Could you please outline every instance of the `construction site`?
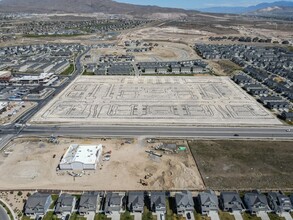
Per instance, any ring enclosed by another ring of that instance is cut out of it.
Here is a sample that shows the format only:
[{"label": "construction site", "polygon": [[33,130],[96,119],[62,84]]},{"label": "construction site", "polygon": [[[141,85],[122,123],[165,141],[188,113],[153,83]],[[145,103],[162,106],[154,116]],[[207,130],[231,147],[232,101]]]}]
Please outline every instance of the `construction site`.
[{"label": "construction site", "polygon": [[149,76],[133,77],[129,76],[125,77],[118,76],[114,77],[108,76],[83,76],[77,78],[70,86],[52,100],[51,100],[47,106],[40,111],[32,118],[31,123],[44,124],[58,124],[62,123],[69,124],[87,125],[94,124],[119,124],[164,125],[170,124],[181,125],[272,125],[279,125],[282,123],[252,97],[246,93],[238,86],[227,77],[202,76],[198,77],[177,77]]},{"label": "construction site", "polygon": [[[183,189],[200,190],[204,189],[204,185],[194,160],[190,152],[186,141],[171,141],[139,139],[107,139],[103,138],[95,139],[76,139],[58,138],[53,136],[49,138],[20,138],[15,140],[9,144],[0,156],[0,189],[17,189],[21,190],[28,189],[48,189],[71,190],[157,190],[178,190]],[[102,145],[102,153],[97,162],[96,167],[91,170],[85,169],[75,170],[77,169],[62,170],[59,166],[63,156],[67,151],[69,146],[74,144],[87,145]],[[6,178],[8,174],[11,178]]]}]

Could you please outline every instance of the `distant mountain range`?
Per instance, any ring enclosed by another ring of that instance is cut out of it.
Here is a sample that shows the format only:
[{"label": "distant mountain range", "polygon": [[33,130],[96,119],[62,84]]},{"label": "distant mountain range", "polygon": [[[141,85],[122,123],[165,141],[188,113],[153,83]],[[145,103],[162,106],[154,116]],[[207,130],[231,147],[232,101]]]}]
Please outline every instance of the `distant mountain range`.
[{"label": "distant mountain range", "polygon": [[37,13],[89,13],[102,12],[106,14],[119,14],[142,15],[156,13],[193,13],[196,11],[188,11],[183,9],[165,8],[154,6],[145,6],[129,4],[124,3],[120,3],[110,0],[0,0],[0,12],[14,12]]},{"label": "distant mountain range", "polygon": [[254,6],[244,7],[213,7],[209,8],[199,9],[199,11],[213,13],[221,13],[240,14],[249,13],[258,11],[263,9],[267,9],[276,7],[285,8],[290,7],[288,8],[293,7],[293,1],[276,1],[278,2],[268,3],[262,3]]}]

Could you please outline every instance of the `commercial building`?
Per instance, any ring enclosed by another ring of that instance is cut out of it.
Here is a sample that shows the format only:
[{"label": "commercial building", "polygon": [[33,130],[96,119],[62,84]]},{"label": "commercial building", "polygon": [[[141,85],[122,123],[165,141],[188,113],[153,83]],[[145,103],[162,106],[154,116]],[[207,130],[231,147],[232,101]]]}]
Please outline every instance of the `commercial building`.
[{"label": "commercial building", "polygon": [[102,153],[102,145],[84,145],[72,144],[68,149],[61,160],[59,164],[59,168],[62,170],[92,170],[96,169],[97,164]]},{"label": "commercial building", "polygon": [[48,85],[52,83],[56,80],[59,79],[53,74],[55,73],[42,73],[39,75],[25,75],[21,77],[15,77],[10,80],[10,82],[14,83],[23,84],[37,84]]}]

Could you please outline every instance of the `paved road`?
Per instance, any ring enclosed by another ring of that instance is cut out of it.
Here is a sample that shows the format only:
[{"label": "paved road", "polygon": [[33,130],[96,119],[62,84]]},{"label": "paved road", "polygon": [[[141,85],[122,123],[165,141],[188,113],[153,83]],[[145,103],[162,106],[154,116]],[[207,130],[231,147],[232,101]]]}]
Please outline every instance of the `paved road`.
[{"label": "paved road", "polygon": [[157,137],[177,137],[200,138],[217,138],[222,139],[239,138],[237,139],[246,138],[256,138],[254,139],[262,138],[285,139],[293,139],[293,129],[289,132],[286,131],[288,127],[265,128],[259,127],[260,128],[240,127],[188,127],[162,126],[158,127],[144,126],[95,126],[89,127],[71,126],[67,127],[63,126],[31,126],[23,129],[20,133],[21,135],[44,136],[50,136],[51,134],[63,136],[79,136],[83,137],[98,136],[125,136],[134,137],[138,136]]},{"label": "paved road", "polygon": [[19,134],[22,130],[22,128],[15,129],[14,126],[17,122],[18,123],[24,124],[30,120],[33,115],[34,115],[52,99],[52,97],[59,93],[69,85],[72,81],[76,79],[77,76],[82,74],[84,69],[84,68],[81,62],[81,57],[85,54],[91,49],[89,48],[85,50],[85,51],[78,55],[75,61],[75,70],[66,82],[65,82],[60,86],[56,88],[54,92],[52,92],[49,96],[42,100],[38,101],[37,100],[38,105],[29,111],[23,114],[15,123],[6,125],[4,126],[0,126],[0,150],[14,137],[18,136]]},{"label": "paved road", "polygon": [[0,205],[0,219],[3,220],[10,220],[10,219],[5,209]]}]

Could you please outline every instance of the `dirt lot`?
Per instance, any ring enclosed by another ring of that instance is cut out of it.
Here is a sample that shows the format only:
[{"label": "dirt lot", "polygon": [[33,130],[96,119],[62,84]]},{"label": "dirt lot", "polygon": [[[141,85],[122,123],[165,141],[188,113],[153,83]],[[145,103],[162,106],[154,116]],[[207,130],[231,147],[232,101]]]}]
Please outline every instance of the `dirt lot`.
[{"label": "dirt lot", "polygon": [[292,169],[293,165],[293,142],[261,141],[247,141],[194,141],[189,143],[190,146],[205,182],[206,186],[215,189],[283,189],[293,189],[293,183]]},{"label": "dirt lot", "polygon": [[36,103],[32,102],[10,102],[8,107],[6,111],[0,114],[0,124],[12,123],[14,121],[18,118],[23,114],[31,109],[36,106]]},{"label": "dirt lot", "polygon": [[213,68],[215,76],[216,75],[223,76],[231,76],[243,69],[238,65],[229,60],[218,60],[216,61],[210,60],[209,59],[208,64]]},{"label": "dirt lot", "polygon": [[[61,139],[59,144],[54,144],[48,143],[46,139],[17,139],[5,150],[6,155],[3,152],[0,156],[0,189],[47,189],[102,190],[120,190],[151,189],[155,190],[168,189],[203,189],[204,186],[195,163],[189,151],[176,154],[163,154],[161,160],[150,158],[145,151],[158,143],[148,144],[142,139],[138,140],[132,140],[130,144],[120,139],[105,140],[97,139],[84,140],[76,139]],[[95,171],[88,171],[81,177],[72,177],[66,172],[62,171],[57,174],[56,169],[61,157],[71,143],[88,144],[103,144],[104,148],[104,152],[111,150],[112,154],[110,161],[101,162],[99,168]],[[149,186],[142,186],[139,182],[148,172],[154,175],[147,180]],[[187,144],[181,142],[181,145]],[[52,158],[55,153],[56,157]]]}]

